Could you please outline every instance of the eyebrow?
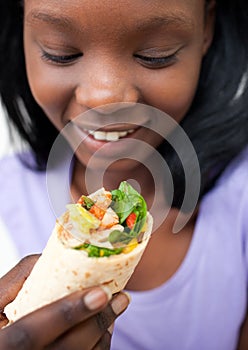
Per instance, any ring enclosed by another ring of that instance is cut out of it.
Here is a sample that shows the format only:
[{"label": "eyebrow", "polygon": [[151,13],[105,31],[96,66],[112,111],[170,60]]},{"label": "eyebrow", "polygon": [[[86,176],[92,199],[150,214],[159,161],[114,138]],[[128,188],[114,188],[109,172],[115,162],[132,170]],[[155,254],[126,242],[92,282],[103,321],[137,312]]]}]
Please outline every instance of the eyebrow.
[{"label": "eyebrow", "polygon": [[[159,27],[164,26],[174,26],[185,27],[190,29],[193,28],[193,22],[191,18],[187,17],[183,12],[178,11],[171,13],[167,13],[163,15],[154,16],[136,23],[136,29],[140,31]],[[41,12],[38,10],[33,10],[27,15],[26,19],[27,23],[31,24],[37,21],[39,22],[43,22],[62,28],[70,28],[75,30],[73,23],[70,19],[70,17],[60,15],[59,18],[56,13],[50,12]],[[81,30],[83,29],[81,26]]]},{"label": "eyebrow", "polygon": [[189,29],[193,27],[193,23],[191,18],[187,17],[184,13],[180,12],[177,12],[173,13],[167,13],[163,15],[155,16],[147,19],[140,23],[137,23],[136,28],[141,31],[147,29],[151,29],[155,27],[168,26],[173,26],[188,27]]},{"label": "eyebrow", "polygon": [[43,22],[57,26],[62,27],[67,27],[71,25],[71,22],[69,18],[64,16],[56,16],[56,14],[50,13],[41,12],[36,10],[34,10],[29,13],[28,14],[26,18],[27,23],[32,23],[37,21],[40,22],[40,21]]}]

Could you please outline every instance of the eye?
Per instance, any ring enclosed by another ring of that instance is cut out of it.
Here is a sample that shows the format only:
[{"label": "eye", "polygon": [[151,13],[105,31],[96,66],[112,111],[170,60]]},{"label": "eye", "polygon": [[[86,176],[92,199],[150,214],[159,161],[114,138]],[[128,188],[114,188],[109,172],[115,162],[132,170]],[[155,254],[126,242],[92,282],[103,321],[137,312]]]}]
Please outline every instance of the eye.
[{"label": "eye", "polygon": [[154,57],[137,54],[134,55],[135,58],[144,66],[155,69],[158,68],[163,68],[169,66],[174,63],[177,62],[177,55],[179,51],[178,49],[176,52],[167,56],[159,57]]},{"label": "eye", "polygon": [[43,60],[54,63],[55,64],[64,65],[72,63],[78,59],[78,58],[84,56],[82,55],[84,54],[80,53],[69,55],[54,55],[47,52],[43,51],[41,57]]}]

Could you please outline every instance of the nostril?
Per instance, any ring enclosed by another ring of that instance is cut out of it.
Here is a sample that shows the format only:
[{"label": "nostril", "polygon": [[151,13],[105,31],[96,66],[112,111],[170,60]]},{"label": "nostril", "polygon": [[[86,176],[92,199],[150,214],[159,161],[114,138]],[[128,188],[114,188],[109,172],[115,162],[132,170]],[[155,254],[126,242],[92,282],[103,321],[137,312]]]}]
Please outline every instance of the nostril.
[{"label": "nostril", "polygon": [[140,92],[138,88],[134,86],[128,86],[124,91],[124,101],[122,102],[131,103],[129,104],[133,103],[134,104],[139,102],[141,96]]},{"label": "nostril", "polygon": [[118,102],[114,103],[110,103],[94,108],[95,111],[101,114],[106,115],[114,113],[122,109],[130,108],[131,107],[135,106],[136,102]]},{"label": "nostril", "polygon": [[76,88],[75,95],[77,103],[89,109],[97,109],[100,113],[105,114],[113,113],[116,110],[132,106],[139,101],[139,93],[137,89],[131,86],[126,86],[122,83],[118,84],[110,84],[109,82],[109,86],[102,86],[98,83],[97,86],[79,86]]}]

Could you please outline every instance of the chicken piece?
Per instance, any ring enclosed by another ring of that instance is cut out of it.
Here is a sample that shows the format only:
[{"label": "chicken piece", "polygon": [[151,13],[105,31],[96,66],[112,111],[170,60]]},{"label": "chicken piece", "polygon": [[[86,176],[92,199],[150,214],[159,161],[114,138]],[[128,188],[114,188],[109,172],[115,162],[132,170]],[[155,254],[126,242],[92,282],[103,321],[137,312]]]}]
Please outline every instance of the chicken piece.
[{"label": "chicken piece", "polygon": [[107,210],[107,209],[110,205],[112,201],[112,197],[111,192],[107,191],[103,188],[100,189],[87,197],[91,198],[91,199],[95,202],[96,206],[103,210]]},{"label": "chicken piece", "polygon": [[116,214],[112,208],[108,208],[105,214],[104,215],[100,225],[100,229],[103,229],[110,228],[115,225],[119,223],[119,218],[117,214]]}]

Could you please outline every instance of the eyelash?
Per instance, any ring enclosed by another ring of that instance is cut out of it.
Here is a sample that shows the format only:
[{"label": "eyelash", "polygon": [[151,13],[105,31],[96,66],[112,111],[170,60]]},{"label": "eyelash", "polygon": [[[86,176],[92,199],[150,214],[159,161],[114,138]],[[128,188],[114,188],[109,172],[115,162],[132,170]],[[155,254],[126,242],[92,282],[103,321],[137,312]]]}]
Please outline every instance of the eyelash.
[{"label": "eyelash", "polygon": [[64,65],[72,63],[78,58],[82,56],[82,54],[81,53],[70,55],[52,55],[47,52],[43,51],[41,57],[46,61],[47,61],[58,64]]},{"label": "eyelash", "polygon": [[142,62],[143,65],[148,67],[149,68],[162,68],[168,66],[173,63],[176,62],[177,58],[177,55],[179,50],[176,51],[176,52],[170,55],[162,57],[153,57],[138,55],[139,54],[134,55],[135,58]]},{"label": "eyelash", "polygon": [[[175,62],[177,58],[177,55],[179,50],[176,51],[176,52],[170,55],[162,57],[154,57],[144,56],[136,54],[133,56],[137,59],[145,66],[149,68],[162,68],[167,66]],[[42,59],[59,65],[64,65],[72,63],[78,58],[84,55],[81,53],[70,55],[52,55],[47,52],[43,51],[42,54]]]}]

